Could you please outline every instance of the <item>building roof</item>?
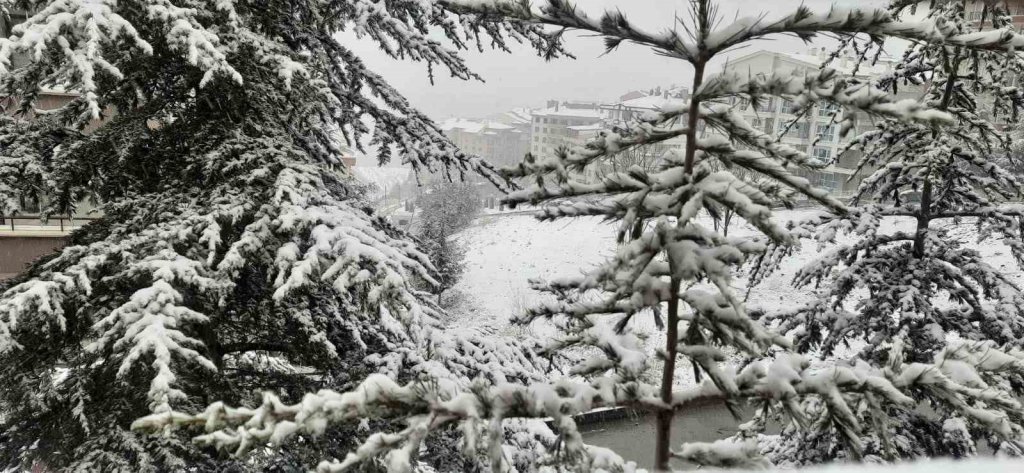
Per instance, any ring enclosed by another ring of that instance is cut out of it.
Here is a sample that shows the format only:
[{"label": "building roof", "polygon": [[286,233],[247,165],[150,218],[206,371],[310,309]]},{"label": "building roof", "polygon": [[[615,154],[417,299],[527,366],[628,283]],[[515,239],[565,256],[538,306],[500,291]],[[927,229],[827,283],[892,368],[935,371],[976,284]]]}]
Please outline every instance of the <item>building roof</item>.
[{"label": "building roof", "polygon": [[676,105],[685,102],[685,100],[674,98],[666,98],[660,95],[653,95],[625,101],[610,105],[612,108],[621,107],[634,109],[655,110],[663,108],[667,105]]},{"label": "building roof", "polygon": [[569,108],[562,106],[558,107],[554,107],[536,111],[532,114],[535,116],[551,116],[564,117],[587,118],[601,119],[604,115],[603,110],[597,109]]},{"label": "building roof", "polygon": [[439,126],[443,131],[460,130],[467,133],[480,133],[494,135],[496,131],[507,132],[518,132],[514,126],[492,120],[482,121],[472,120],[460,118],[450,118],[441,122]]},{"label": "building roof", "polygon": [[[784,60],[798,62],[809,68],[819,68],[832,52],[828,50],[813,49],[803,53],[795,53],[759,50],[730,60],[726,67],[730,67],[758,56],[767,55],[774,56]],[[857,69],[857,76],[875,76],[889,72],[896,63],[890,56],[883,54],[874,65],[869,61],[863,61]],[[852,75],[856,61],[849,57],[839,57],[829,62],[829,67],[843,74]]]},{"label": "building roof", "polygon": [[599,123],[593,123],[595,124],[573,126],[569,126],[566,128],[576,131],[598,131],[604,128],[603,124]]},{"label": "building roof", "polygon": [[485,117],[489,120],[511,125],[527,125],[531,123],[532,119],[532,110],[525,108],[517,108],[510,110]]}]

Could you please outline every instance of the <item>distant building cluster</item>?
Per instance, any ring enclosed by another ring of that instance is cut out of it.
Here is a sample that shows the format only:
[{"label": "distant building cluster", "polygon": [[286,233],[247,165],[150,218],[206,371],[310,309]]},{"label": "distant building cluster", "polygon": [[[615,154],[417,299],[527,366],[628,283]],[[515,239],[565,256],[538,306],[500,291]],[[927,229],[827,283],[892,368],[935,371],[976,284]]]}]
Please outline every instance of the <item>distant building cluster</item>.
[{"label": "distant building cluster", "polygon": [[[672,103],[678,104],[689,99],[690,91],[683,86],[628,92],[612,103],[549,100],[543,109],[520,109],[479,120],[453,118],[442,122],[441,127],[449,138],[464,151],[477,154],[500,166],[510,166],[519,163],[528,152],[540,156],[553,154],[560,148],[585,144],[601,131],[638,118],[641,114],[658,110]],[[838,155],[850,139],[838,136],[843,111],[834,106],[823,104],[799,112],[792,102],[775,99],[752,106],[744,101],[733,101],[744,118],[756,128],[831,165],[821,170],[797,172],[810,180],[818,187],[827,189],[838,195],[850,195],[871,170],[867,169],[857,171],[858,153]],[[730,61],[721,72],[745,75],[802,75],[817,72],[832,51],[823,49],[813,49],[803,54],[757,51]],[[892,71],[895,61],[883,58],[871,64],[859,64],[851,57],[837,57],[828,66],[843,74],[866,78],[873,78]],[[646,150],[650,162],[657,162],[665,153],[685,147],[685,137],[679,137]],[[868,130],[873,126],[868,117],[859,117],[857,134]],[[910,95],[921,91],[909,89],[900,93]]]}]

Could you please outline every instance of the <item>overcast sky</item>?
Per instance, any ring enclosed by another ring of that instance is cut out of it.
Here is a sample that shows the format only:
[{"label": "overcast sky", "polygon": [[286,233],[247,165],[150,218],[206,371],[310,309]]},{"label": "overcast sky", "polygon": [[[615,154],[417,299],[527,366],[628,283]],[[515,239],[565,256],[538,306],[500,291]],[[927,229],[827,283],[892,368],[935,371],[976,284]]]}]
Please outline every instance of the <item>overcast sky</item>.
[{"label": "overcast sky", "polygon": [[[435,119],[451,117],[480,117],[522,106],[539,107],[548,99],[610,100],[630,90],[689,83],[693,77],[688,63],[655,55],[649,48],[633,45],[624,45],[610,54],[604,55],[602,39],[589,35],[577,34],[568,38],[567,46],[577,59],[563,59],[547,62],[533,54],[529,48],[521,47],[508,54],[496,51],[466,52],[465,56],[472,69],[484,78],[485,82],[455,80],[438,71],[434,86],[430,84],[424,64],[392,60],[376,50],[375,46],[347,35],[341,37],[360,54],[370,67],[385,77],[417,107]],[[633,24],[655,30],[672,26],[674,14],[686,17],[689,0],[577,0],[576,5],[595,16],[609,7],[618,7]],[[719,0],[722,23],[741,17],[765,12],[769,18],[783,16],[803,3],[816,11],[826,10],[833,4],[864,7],[884,5],[884,0]],[[809,48],[796,38],[779,37],[769,41],[760,41],[730,54],[736,56],[763,49],[785,52],[806,52]],[[835,44],[822,38],[814,43],[819,46]]]}]

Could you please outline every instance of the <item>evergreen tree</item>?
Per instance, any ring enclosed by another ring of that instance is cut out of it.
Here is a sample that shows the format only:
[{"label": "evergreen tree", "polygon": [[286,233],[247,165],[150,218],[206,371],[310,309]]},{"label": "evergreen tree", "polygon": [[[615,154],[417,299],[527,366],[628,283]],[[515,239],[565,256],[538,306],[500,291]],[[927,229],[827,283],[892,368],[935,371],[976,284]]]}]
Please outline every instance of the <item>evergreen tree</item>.
[{"label": "evergreen tree", "polygon": [[[0,212],[8,215],[42,194],[48,198],[47,215],[67,215],[86,198],[98,203],[103,217],[72,235],[68,246],[7,283],[0,297],[0,466],[22,470],[41,462],[48,471],[292,470],[357,446],[355,425],[335,428],[330,436],[293,442],[271,459],[226,460],[178,435],[149,436],[129,430],[132,420],[147,414],[198,410],[216,398],[234,403],[254,403],[264,391],[295,402],[302,393],[323,388],[350,390],[374,372],[404,382],[422,377],[463,386],[479,376],[495,382],[535,380],[544,364],[513,342],[489,341],[467,330],[440,331],[437,306],[418,283],[435,283],[431,263],[406,236],[369,212],[340,159],[344,145],[374,144],[383,163],[397,151],[415,169],[448,173],[479,172],[501,183],[489,165],[456,149],[430,121],[334,36],[350,30],[397,59],[413,59],[462,79],[476,79],[457,52],[481,42],[505,50],[507,40],[530,43],[549,56],[560,53],[557,37],[520,24],[468,21],[441,4],[416,0],[4,0],[2,6],[31,12],[0,44],[0,97],[14,98],[19,112],[36,120],[3,118],[0,122]],[[35,114],[34,101],[47,86],[77,92],[78,98],[58,110]],[[108,121],[92,134],[83,133],[84,125],[101,117]]]},{"label": "evergreen tree", "polygon": [[[616,10],[594,19],[564,0],[550,0],[536,7],[516,0],[445,0],[462,12],[604,34],[609,50],[628,40],[694,66],[693,95],[688,103],[668,105],[629,124],[604,133],[585,145],[542,156],[530,156],[506,175],[527,180],[532,187],[509,195],[507,202],[544,204],[541,219],[598,216],[620,222],[620,243],[613,259],[578,276],[536,285],[557,298],[524,314],[523,321],[551,318],[564,333],[549,349],[550,354],[568,347],[588,354],[572,370],[573,377],[529,384],[476,385],[470,390],[426,390],[421,383],[398,384],[388,378],[372,377],[352,392],[309,394],[300,405],[284,406],[273,399],[254,409],[229,408],[217,403],[198,415],[181,412],[156,414],[139,420],[135,427],[148,430],[202,425],[211,431],[196,438],[199,442],[239,452],[268,441],[275,443],[294,433],[322,432],[326,424],[347,424],[367,416],[406,417],[407,429],[376,433],[342,461],[321,463],[321,471],[341,471],[383,457],[392,471],[412,471],[422,441],[440,427],[454,424],[469,432],[485,431],[485,437],[468,437],[464,447],[471,452],[482,445],[491,453],[492,471],[510,471],[503,450],[500,425],[507,419],[549,417],[559,438],[558,447],[537,463],[575,471],[629,471],[634,468],[609,451],[585,446],[571,416],[599,407],[638,407],[656,414],[656,469],[668,472],[672,458],[719,466],[746,467],[763,466],[756,443],[730,440],[671,449],[670,427],[675,412],[697,401],[754,399],[765,409],[781,410],[810,429],[837,432],[852,457],[865,453],[859,437],[864,406],[915,405],[908,392],[925,389],[961,403],[962,411],[998,415],[981,400],[1006,400],[1004,391],[980,389],[973,381],[992,368],[992,359],[1020,366],[1020,355],[990,349],[985,357],[958,356],[951,375],[942,366],[919,363],[894,372],[860,361],[811,365],[810,359],[790,352],[791,340],[750,318],[730,283],[737,267],[754,257],[771,258],[769,244],[792,246],[798,236],[772,219],[771,206],[790,189],[844,216],[852,212],[846,205],[791,172],[792,168],[824,165],[752,128],[728,104],[736,96],[755,103],[778,95],[804,108],[823,100],[856,111],[933,131],[956,122],[955,115],[907,100],[898,101],[882,91],[825,69],[802,77],[710,75],[707,64],[724,51],[772,34],[794,34],[808,40],[818,34],[867,35],[877,40],[898,37],[929,44],[1004,50],[1024,45],[1024,37],[1006,34],[962,35],[933,22],[902,23],[887,12],[838,9],[818,14],[803,6],[776,21],[754,16],[717,27],[716,4],[710,0],[692,1],[691,22],[653,33],[637,28]],[[686,151],[669,156],[657,171],[632,168],[589,183],[586,172],[608,156],[627,148],[686,136]],[[724,237],[701,225],[695,216],[712,204],[730,208],[761,233],[752,237]],[[689,360],[705,379],[699,386],[683,389],[676,387],[676,364]],[[654,318],[666,328],[660,341],[638,336],[631,321],[640,317]],[[735,167],[765,179],[749,183],[729,172]],[[998,433],[1014,440],[1021,429],[1011,422]],[[722,363],[729,354],[744,357],[739,370]],[[661,376],[647,376],[655,361],[652,351],[661,358]],[[885,420],[886,409],[872,408],[879,422]],[[713,172],[710,163],[723,162],[727,169]],[[701,137],[701,128],[718,131]]]},{"label": "evergreen tree", "polygon": [[475,185],[467,182],[449,182],[438,180],[431,184],[425,193],[417,200],[421,210],[419,217],[419,227],[416,233],[426,253],[436,269],[437,284],[434,288],[440,305],[442,293],[453,287],[461,277],[465,269],[465,249],[453,238],[457,233],[468,227],[478,214],[481,208],[481,199]]},{"label": "evergreen tree", "polygon": [[[1024,340],[1024,294],[1007,269],[970,244],[1003,244],[1018,266],[1024,259],[1024,208],[1018,203],[1024,190],[1017,175],[1002,167],[1012,142],[995,121],[1016,118],[1024,93],[1015,84],[1024,72],[1024,59],[1012,51],[980,51],[957,44],[918,42],[907,50],[894,72],[880,79],[876,86],[895,92],[901,87],[919,88],[927,107],[950,114],[954,121],[938,129],[892,119],[881,120],[876,129],[854,139],[847,149],[864,153],[858,167],[875,170],[861,185],[852,203],[858,208],[844,215],[826,215],[803,223],[803,228],[829,250],[796,273],[795,285],[814,288],[815,300],[804,306],[768,315],[763,321],[777,322],[781,331],[791,333],[799,351],[831,355],[849,346],[859,347],[859,357],[900,377],[917,370],[921,363],[931,364],[948,379],[985,394],[965,404],[961,398],[930,390],[913,390],[910,395],[929,410],[897,405],[884,405],[887,421],[873,421],[872,409],[859,412],[863,428],[859,433],[869,454],[882,458],[894,458],[974,455],[979,441],[988,441],[996,451],[1024,454],[1019,437],[1023,421],[1020,403],[1013,394],[1024,386],[1021,358]],[[984,39],[1015,39],[1012,21],[1000,3],[985,3],[980,20],[967,18],[967,1],[934,3],[925,14],[940,32]],[[788,463],[808,463],[849,455],[833,432],[802,432],[787,430],[779,443],[771,446],[775,457]],[[893,2],[892,15],[906,14],[917,2]],[[960,370],[964,362],[982,365],[982,371]],[[869,58],[874,48],[849,45]]]}]

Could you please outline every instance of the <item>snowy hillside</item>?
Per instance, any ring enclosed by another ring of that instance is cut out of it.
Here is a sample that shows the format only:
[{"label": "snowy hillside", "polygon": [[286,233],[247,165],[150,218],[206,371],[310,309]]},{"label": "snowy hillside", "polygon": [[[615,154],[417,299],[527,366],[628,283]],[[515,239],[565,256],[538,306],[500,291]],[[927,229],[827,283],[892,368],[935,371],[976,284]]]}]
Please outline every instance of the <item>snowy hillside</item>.
[{"label": "snowy hillside", "polygon": [[376,166],[354,166],[353,170],[357,178],[362,181],[376,186],[380,189],[388,188],[403,184],[410,178],[410,169],[406,167]]},{"label": "snowy hillside", "polygon": [[[460,238],[467,247],[467,272],[456,288],[467,298],[466,323],[506,325],[511,317],[537,302],[539,295],[530,289],[528,280],[577,274],[607,259],[614,252],[616,225],[597,218],[581,218],[557,222],[539,222],[531,214],[487,215],[480,217],[475,225],[461,234]],[[808,290],[792,288],[791,281],[795,271],[821,254],[816,244],[806,240],[797,255],[786,263],[781,271],[753,289],[747,300],[748,308],[774,310],[809,301]],[[975,246],[986,256],[1007,256],[1007,249],[1000,242],[986,242]],[[776,218],[783,221],[806,218],[816,212],[808,210],[779,211]],[[999,269],[1014,274],[1019,281],[1020,275],[1011,259],[1004,257]],[[910,226],[909,222],[890,219],[885,223],[886,231]],[[965,241],[975,240],[972,228],[966,225],[958,232]],[[730,230],[731,235],[749,234],[752,229],[739,226]],[[706,218],[701,222],[709,226],[711,222]],[[738,289],[746,289],[737,280]]]},{"label": "snowy hillside", "polygon": [[[460,235],[467,248],[467,273],[456,288],[469,295],[474,321],[503,322],[537,301],[538,295],[529,288],[529,279],[574,275],[603,261],[612,255],[615,247],[616,226],[596,218],[582,218],[559,222],[540,222],[527,213],[499,216],[482,216],[476,225]],[[790,278],[779,275],[755,291],[750,300],[775,305],[798,297],[788,284]],[[800,262],[806,262],[815,254],[814,248],[807,244],[801,255]],[[779,213],[784,219],[799,218],[805,213],[795,212]],[[794,264],[784,273],[790,276],[799,264]],[[736,234],[743,233],[745,229],[735,229]]]}]

